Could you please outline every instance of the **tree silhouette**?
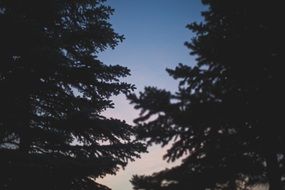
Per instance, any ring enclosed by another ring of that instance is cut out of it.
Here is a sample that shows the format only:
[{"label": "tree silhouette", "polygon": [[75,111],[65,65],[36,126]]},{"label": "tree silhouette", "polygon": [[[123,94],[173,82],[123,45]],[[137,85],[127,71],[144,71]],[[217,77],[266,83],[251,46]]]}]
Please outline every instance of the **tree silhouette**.
[{"label": "tree silhouette", "polygon": [[204,0],[203,2],[209,9],[201,14],[205,20],[199,24],[195,22],[186,26],[196,35],[191,41],[185,44],[196,58],[197,64],[192,67],[180,64],[173,70],[167,69],[170,76],[179,81],[178,91],[174,93],[148,86],[139,96],[133,94],[128,97],[136,108],[142,110],[141,116],[136,120],[138,132],[138,139],[144,139],[150,144],[155,143],[165,145],[171,143],[171,147],[163,157],[169,161],[174,161],[184,156],[182,164],[171,169],[167,169],[149,176],[134,176],[131,181],[135,190],[172,189],[246,189],[253,185],[261,183],[270,185],[270,190],[283,189],[284,177],[284,137],[281,113],[283,102],[282,83],[283,79],[281,65],[284,61],[284,30],[281,21],[284,17],[280,2],[242,1],[232,1],[222,0],[216,1]]},{"label": "tree silhouette", "polygon": [[128,162],[139,156],[140,152],[144,151],[143,145],[132,141],[134,130],[123,121],[102,117],[101,112],[114,106],[109,97],[123,93],[128,93],[134,89],[133,85],[118,81],[120,78],[129,75],[129,69],[118,65],[105,65],[98,59],[97,54],[109,47],[114,48],[124,37],[114,32],[108,20],[114,9],[104,5],[104,0],[84,0],[80,1],[62,0],[48,0],[44,1],[32,0],[0,0],[0,92],[0,189],[7,190],[22,189],[65,190],[110,189],[102,185],[98,184],[94,181],[97,177],[115,173],[120,166],[124,167]]}]

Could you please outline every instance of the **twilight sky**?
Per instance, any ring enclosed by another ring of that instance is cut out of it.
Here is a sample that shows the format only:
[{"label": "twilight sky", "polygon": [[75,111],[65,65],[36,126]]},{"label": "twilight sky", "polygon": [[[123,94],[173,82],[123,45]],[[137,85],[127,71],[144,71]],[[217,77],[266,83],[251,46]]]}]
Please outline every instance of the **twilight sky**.
[{"label": "twilight sky", "polygon": [[[115,9],[115,13],[110,20],[116,32],[124,35],[126,39],[114,50],[108,50],[100,54],[100,59],[106,64],[119,64],[127,67],[131,70],[132,76],[128,77],[125,81],[135,84],[138,91],[142,91],[145,86],[155,86],[173,91],[177,89],[177,82],[167,75],[165,68],[173,68],[179,63],[194,64],[194,58],[190,56],[187,48],[183,45],[185,41],[189,41],[192,37],[191,32],[185,28],[188,23],[201,20],[200,12],[204,9],[199,0],[108,0],[107,2],[111,7]],[[149,149],[149,154],[143,154],[141,159],[131,163],[123,170],[119,171],[116,176],[108,176],[99,181],[104,184],[115,190],[131,190],[132,187],[129,181],[133,174],[149,174],[174,165],[173,163],[168,164],[162,160],[162,156],[165,150],[158,146],[154,146]],[[133,119],[138,116],[138,111],[134,110],[123,96],[114,98],[115,105],[115,109],[109,110],[104,114],[107,116],[117,118],[124,120],[131,124]]]}]

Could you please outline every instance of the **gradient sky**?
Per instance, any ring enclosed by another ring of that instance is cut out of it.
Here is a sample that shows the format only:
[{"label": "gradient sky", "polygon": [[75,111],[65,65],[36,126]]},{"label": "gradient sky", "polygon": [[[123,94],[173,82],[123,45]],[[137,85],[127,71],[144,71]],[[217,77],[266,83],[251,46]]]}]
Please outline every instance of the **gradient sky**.
[{"label": "gradient sky", "polygon": [[[191,65],[195,63],[194,58],[190,56],[187,48],[183,45],[185,41],[189,41],[193,36],[191,32],[184,27],[189,23],[195,21],[201,21],[200,11],[206,8],[200,4],[200,0],[108,0],[107,3],[115,9],[115,13],[110,20],[116,32],[124,35],[126,39],[114,50],[108,50],[100,54],[100,59],[106,64],[119,64],[130,68],[132,76],[123,79],[136,85],[138,91],[142,91],[145,86],[155,86],[169,90],[175,91],[177,87],[177,82],[168,76],[164,69],[169,68],[173,68],[179,63],[183,63]],[[143,154],[141,159],[136,160],[128,165],[125,170],[120,170],[116,176],[108,176],[98,181],[108,186],[114,190],[131,190],[132,188],[129,181],[133,174],[149,174],[174,165],[178,163],[172,163],[168,164],[161,159],[165,151],[158,146],[154,146],[149,149],[149,154]],[[103,113],[107,116],[122,119],[132,124],[132,120],[138,116],[138,111],[134,110],[123,96],[114,97],[115,109]]]}]

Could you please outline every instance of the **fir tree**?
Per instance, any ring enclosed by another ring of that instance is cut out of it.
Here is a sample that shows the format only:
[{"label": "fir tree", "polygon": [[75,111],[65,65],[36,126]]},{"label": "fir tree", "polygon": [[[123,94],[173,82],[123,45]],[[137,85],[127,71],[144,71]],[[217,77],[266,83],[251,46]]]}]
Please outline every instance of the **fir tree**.
[{"label": "fir tree", "polygon": [[131,160],[137,157],[144,149],[140,143],[133,142],[132,137],[134,132],[131,127],[123,121],[105,118],[101,113],[105,110],[114,106],[109,97],[123,93],[128,93],[133,90],[134,86],[120,81],[120,78],[129,75],[129,69],[118,65],[106,65],[97,58],[98,53],[108,48],[113,48],[124,39],[122,35],[116,34],[108,20],[113,11],[111,7],[104,5],[104,0],[42,0],[0,0],[0,92],[0,189],[7,190],[21,189],[65,190],[109,189],[93,181],[98,177],[115,173],[119,167],[123,167]]},{"label": "fir tree", "polygon": [[197,64],[192,67],[180,64],[174,70],[168,69],[170,76],[179,81],[178,91],[174,93],[148,86],[139,96],[133,95],[128,96],[136,108],[142,110],[142,114],[136,121],[139,132],[138,139],[144,139],[150,144],[154,143],[164,145],[174,142],[163,158],[172,161],[185,156],[182,164],[176,167],[159,172],[149,176],[134,176],[132,182],[135,190],[172,189],[245,189],[259,183],[268,183],[271,190],[282,190],[285,176],[284,169],[284,134],[282,130],[283,124],[281,115],[283,104],[282,83],[284,79],[281,67],[284,61],[284,29],[282,20],[284,13],[280,1],[269,2],[237,0],[233,1],[223,0],[203,0],[209,10],[202,13],[204,21],[200,23],[195,22],[186,26],[196,35],[193,39],[185,44],[196,58]]}]

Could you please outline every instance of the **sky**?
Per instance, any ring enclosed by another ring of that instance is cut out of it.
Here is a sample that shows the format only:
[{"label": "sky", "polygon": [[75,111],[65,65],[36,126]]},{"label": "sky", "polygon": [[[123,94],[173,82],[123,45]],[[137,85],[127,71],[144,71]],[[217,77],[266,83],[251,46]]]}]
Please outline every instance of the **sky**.
[{"label": "sky", "polygon": [[[145,86],[154,86],[171,91],[176,91],[178,82],[169,77],[165,70],[167,68],[173,68],[180,63],[191,65],[195,65],[195,58],[189,55],[189,51],[184,45],[184,41],[190,41],[193,35],[186,27],[187,24],[196,21],[202,21],[201,12],[207,8],[200,3],[200,0],[108,0],[107,4],[114,8],[115,12],[110,21],[117,33],[124,35],[126,39],[113,50],[106,50],[98,56],[106,64],[117,64],[128,67],[131,71],[131,76],[123,80],[127,82],[135,84],[137,88],[136,93],[143,90]],[[134,174],[141,175],[148,175],[166,168],[179,164],[181,160],[174,163],[168,163],[162,159],[163,155],[168,147],[161,148],[159,145],[148,148],[149,153],[142,154],[141,158],[128,164],[124,171],[122,169],[115,175],[108,175],[102,179],[97,179],[98,182],[106,185],[114,190],[131,190],[132,187],[129,181]],[[139,116],[139,111],[133,109],[125,97],[121,95],[113,98],[115,105],[115,109],[109,109],[103,115],[124,120],[129,124],[133,124],[132,120]],[[267,186],[259,186],[252,189],[255,190],[268,190]]]},{"label": "sky", "polygon": [[[108,50],[100,54],[99,57],[105,64],[117,64],[128,67],[131,71],[131,76],[122,80],[135,84],[137,88],[136,92],[142,91],[145,86],[154,86],[172,91],[177,90],[177,82],[167,75],[165,68],[173,68],[180,63],[191,65],[195,64],[195,59],[189,55],[189,51],[184,45],[184,41],[190,41],[193,35],[186,27],[187,24],[196,21],[201,21],[201,16],[200,12],[206,8],[197,0],[108,0],[107,4],[114,8],[115,12],[110,21],[117,33],[124,35],[126,39],[113,50]],[[129,181],[134,174],[142,175],[143,174],[149,174],[180,163],[167,163],[161,159],[167,147],[163,149],[158,146],[149,147],[149,153],[142,155],[142,158],[130,163],[124,170],[120,170],[116,176],[108,176],[103,179],[99,179],[98,182],[102,183],[115,190],[131,190],[132,187]],[[134,118],[138,116],[139,112],[133,108],[123,96],[114,97],[115,109],[107,110],[104,114],[109,117],[121,119],[131,124]]]}]

